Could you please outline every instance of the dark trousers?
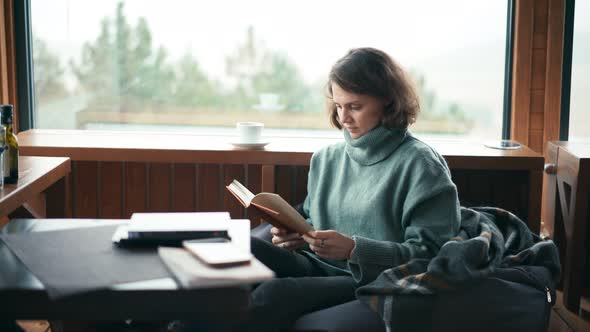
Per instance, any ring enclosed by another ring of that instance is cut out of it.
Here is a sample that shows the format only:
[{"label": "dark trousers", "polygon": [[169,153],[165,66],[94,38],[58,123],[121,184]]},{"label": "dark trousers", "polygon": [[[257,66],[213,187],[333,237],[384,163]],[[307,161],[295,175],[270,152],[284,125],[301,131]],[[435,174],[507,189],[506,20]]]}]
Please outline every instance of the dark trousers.
[{"label": "dark trousers", "polygon": [[251,237],[251,251],[256,258],[274,271],[277,278],[262,283],[253,287],[251,296],[248,320],[236,326],[223,327],[218,324],[209,324],[201,322],[184,322],[187,326],[179,330],[183,332],[188,331],[192,332],[203,331],[215,332],[222,331],[250,331],[254,332],[277,331],[289,328],[298,318],[307,313],[323,309],[354,300],[356,284],[349,274],[339,275],[329,274],[306,256],[296,251],[290,251],[276,246],[268,241],[255,237]]},{"label": "dark trousers", "polygon": [[266,241],[252,237],[251,242],[251,250],[255,257],[275,272],[278,278],[260,284],[252,291],[251,298],[250,319],[247,330],[254,331],[276,331],[291,326],[293,322],[304,314],[347,302],[355,299],[355,283],[351,276],[347,274],[332,276],[328,276],[324,269],[320,268],[315,261],[296,251],[293,252],[276,246]]}]

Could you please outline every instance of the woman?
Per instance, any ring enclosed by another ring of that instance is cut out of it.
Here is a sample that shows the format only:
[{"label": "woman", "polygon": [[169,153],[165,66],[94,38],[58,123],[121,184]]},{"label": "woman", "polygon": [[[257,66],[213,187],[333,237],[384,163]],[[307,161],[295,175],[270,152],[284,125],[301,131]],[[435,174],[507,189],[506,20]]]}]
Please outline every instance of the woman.
[{"label": "woman", "polygon": [[444,243],[458,232],[460,221],[459,206],[456,188],[450,177],[450,172],[443,158],[429,146],[416,138],[408,130],[408,126],[415,122],[419,111],[418,97],[406,73],[384,52],[370,48],[359,48],[350,51],[332,67],[327,85],[330,117],[332,124],[343,132],[345,142],[329,146],[315,153],[311,160],[308,182],[308,193],[301,212],[317,231],[312,234],[301,236],[275,227],[271,228],[272,244],[256,238],[252,238],[252,251],[256,257],[276,272],[278,278],[259,285],[252,293],[252,330],[272,330],[288,326],[302,314],[353,300],[356,287],[373,280],[383,271],[413,259],[433,257]]}]

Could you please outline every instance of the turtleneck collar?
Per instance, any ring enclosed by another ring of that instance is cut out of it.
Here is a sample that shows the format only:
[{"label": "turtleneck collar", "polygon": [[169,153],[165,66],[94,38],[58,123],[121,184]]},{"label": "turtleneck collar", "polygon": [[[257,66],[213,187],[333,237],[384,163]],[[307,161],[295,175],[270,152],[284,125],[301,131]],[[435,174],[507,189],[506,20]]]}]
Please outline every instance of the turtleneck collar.
[{"label": "turtleneck collar", "polygon": [[370,131],[364,135],[356,139],[352,138],[347,130],[343,129],[344,136],[346,143],[345,150],[349,157],[358,163],[366,166],[375,164],[387,158],[405,139],[409,134],[408,130],[399,128],[392,129],[388,129],[380,125]]}]

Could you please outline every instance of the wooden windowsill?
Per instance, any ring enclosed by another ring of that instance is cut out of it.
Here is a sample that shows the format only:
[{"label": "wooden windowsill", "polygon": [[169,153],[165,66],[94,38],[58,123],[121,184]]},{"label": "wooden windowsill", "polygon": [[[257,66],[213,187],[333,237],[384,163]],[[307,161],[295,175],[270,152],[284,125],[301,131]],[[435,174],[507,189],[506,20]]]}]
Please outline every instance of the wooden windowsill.
[{"label": "wooden windowsill", "polygon": [[[71,130],[56,130],[34,129],[17,134],[22,155],[55,156],[69,157],[74,160],[190,163],[248,164],[279,165],[308,165],[313,152],[325,146],[342,140],[331,138],[309,138],[277,137],[268,138],[272,142],[261,150],[244,150],[231,146],[232,137],[224,136],[209,136],[186,133],[153,133]],[[427,140],[429,144],[445,157],[452,169],[532,169],[541,170],[544,162],[541,155],[524,146],[517,150],[500,150],[487,148],[478,142],[447,140]]]}]

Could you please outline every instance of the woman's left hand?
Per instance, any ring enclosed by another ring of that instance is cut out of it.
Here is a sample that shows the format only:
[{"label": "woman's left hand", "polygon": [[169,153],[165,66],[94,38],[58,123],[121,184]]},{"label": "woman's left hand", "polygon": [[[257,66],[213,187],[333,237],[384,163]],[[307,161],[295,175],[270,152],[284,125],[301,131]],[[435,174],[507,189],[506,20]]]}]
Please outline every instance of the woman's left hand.
[{"label": "woman's left hand", "polygon": [[352,238],[333,230],[327,230],[325,231],[317,231],[311,232],[308,236],[307,234],[303,235],[303,239],[310,245],[311,250],[319,256],[323,258],[337,260],[345,260],[350,258],[351,253],[355,246],[355,242]]}]

